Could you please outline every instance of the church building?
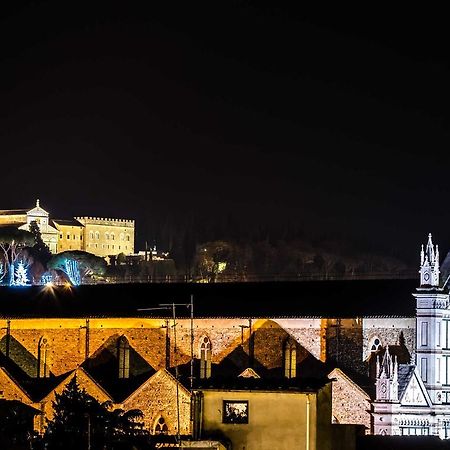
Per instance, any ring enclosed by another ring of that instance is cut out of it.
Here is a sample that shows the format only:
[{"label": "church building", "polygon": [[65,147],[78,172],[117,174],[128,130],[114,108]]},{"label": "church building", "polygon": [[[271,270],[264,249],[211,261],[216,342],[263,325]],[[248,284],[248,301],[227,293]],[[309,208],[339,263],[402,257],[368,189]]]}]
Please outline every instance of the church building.
[{"label": "church building", "polygon": [[[450,317],[448,283],[450,272],[450,257],[439,265],[439,252],[430,235],[426,246],[420,253],[420,280],[368,280],[310,281],[291,283],[94,285],[70,288],[56,287],[0,288],[0,397],[20,401],[43,412],[35,426],[41,433],[52,416],[52,399],[73,377],[93,396],[123,409],[137,408],[143,410],[145,427],[153,434],[191,435],[196,430],[218,429],[230,432],[239,428],[244,434],[256,431],[265,418],[253,413],[254,405],[264,404],[264,394],[305,406],[309,395],[330,392],[332,404],[328,422],[344,425],[362,425],[369,434],[394,435],[432,435],[448,439],[450,419]],[[194,425],[191,406],[200,399],[197,392],[202,392],[200,410],[213,412],[211,417],[203,416],[200,424]],[[250,383],[259,383],[261,394],[245,392]],[[244,422],[236,426],[227,424],[237,414]],[[243,434],[232,437],[237,442],[246,446]],[[172,302],[177,303],[175,321],[172,308],[165,310]],[[194,314],[191,319],[190,296],[194,298]],[[282,396],[278,389],[300,394]],[[315,391],[310,387],[322,379]]]},{"label": "church building", "polygon": [[[449,274],[445,272],[446,278],[441,282],[438,245],[434,247],[430,233],[425,250],[422,245],[420,272],[420,286],[413,295],[416,300],[416,335],[415,360],[408,364],[400,364],[390,353],[387,344],[382,361],[377,355],[376,378],[376,397],[373,403],[374,434],[407,435],[437,435],[443,438],[450,438],[450,315],[448,286]],[[443,264],[446,269],[448,260]]]}]

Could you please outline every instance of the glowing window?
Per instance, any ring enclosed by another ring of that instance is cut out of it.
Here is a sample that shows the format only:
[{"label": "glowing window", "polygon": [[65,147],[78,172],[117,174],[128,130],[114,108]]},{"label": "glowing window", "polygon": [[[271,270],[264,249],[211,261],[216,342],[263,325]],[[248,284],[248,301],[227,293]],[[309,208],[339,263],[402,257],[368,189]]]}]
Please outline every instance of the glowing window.
[{"label": "glowing window", "polygon": [[200,348],[200,379],[211,378],[211,342],[208,337],[202,337]]},{"label": "glowing window", "polygon": [[296,368],[297,364],[296,351],[297,351],[296,346],[296,342],[290,339],[285,343],[284,352],[284,373],[286,378],[296,378]]},{"label": "glowing window", "polygon": [[119,340],[118,352],[119,370],[119,379],[125,379],[129,378],[129,372],[130,350],[129,343],[126,337],[122,336]]}]

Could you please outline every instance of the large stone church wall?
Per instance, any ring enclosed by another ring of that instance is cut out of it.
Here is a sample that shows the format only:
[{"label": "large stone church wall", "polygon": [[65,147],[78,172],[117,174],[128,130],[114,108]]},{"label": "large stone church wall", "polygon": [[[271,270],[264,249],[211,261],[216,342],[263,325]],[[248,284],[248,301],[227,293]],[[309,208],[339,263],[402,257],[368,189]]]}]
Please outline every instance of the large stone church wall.
[{"label": "large stone church wall", "polygon": [[416,322],[416,318],[389,318],[367,318],[363,319],[364,323],[363,332],[363,359],[367,360],[370,355],[372,346],[376,338],[379,339],[382,347],[389,345],[400,345],[404,344],[410,355],[414,358],[416,336],[415,332]]},{"label": "large stone church wall", "polygon": [[[48,343],[48,360],[51,374],[59,376],[84,367],[89,373],[90,367],[85,367],[87,357],[91,362],[104,352],[116,359],[119,339],[124,336],[133,352],[138,355],[138,365],[130,361],[130,374],[137,375],[154,371],[160,374],[142,387],[142,395],[132,395],[124,402],[123,407],[144,408],[146,426],[151,429],[167,404],[173,404],[173,380],[168,372],[163,372],[167,365],[172,366],[189,362],[191,354],[191,322],[187,319],[177,319],[177,353],[174,352],[174,329],[172,319],[130,318],[104,318],[14,319],[0,321],[0,351],[6,356],[8,328],[9,332],[9,357],[31,378],[37,377],[38,370],[39,342],[45,337]],[[281,369],[283,365],[283,349],[287,340],[298,341],[297,358],[298,363],[310,354],[321,361],[338,365],[349,375],[355,372],[365,375],[369,374],[367,360],[371,354],[371,345],[376,337],[382,345],[398,345],[403,342],[406,349],[413,355],[415,336],[415,320],[410,318],[323,319],[317,318],[282,318],[277,319],[213,318],[209,319],[194,319],[194,358],[200,358],[200,346],[206,336],[211,342],[213,371],[221,369],[217,366],[228,356],[242,370],[254,364],[256,372],[259,365],[269,369]],[[334,388],[333,413],[342,424],[354,420],[367,424],[368,418],[365,407],[368,400],[345,376],[340,376]],[[10,392],[10,398],[16,398],[22,391],[12,388],[8,377],[0,380],[0,391]],[[358,404],[361,417],[352,418],[351,404],[346,399],[347,394],[351,396],[356,392],[359,396]],[[174,416],[171,412],[165,419],[170,430],[175,430]],[[90,391],[95,382],[86,379],[86,386]],[[51,403],[49,399],[45,404],[46,412]],[[112,371],[111,376],[119,376]]]},{"label": "large stone church wall", "polygon": [[[213,363],[218,363],[241,344],[248,351],[250,331],[254,334],[254,357],[268,367],[281,364],[283,344],[288,337],[295,339],[304,349],[323,362],[327,360],[363,373],[368,372],[364,363],[369,357],[374,339],[379,339],[382,346],[404,344],[413,357],[415,344],[415,319],[409,318],[321,319],[298,318],[294,319],[255,320],[244,319],[195,319],[194,324],[194,357],[199,358],[202,338],[208,337],[211,342],[212,358]],[[31,377],[36,375],[39,342],[42,337],[46,337],[49,343],[51,371],[56,376],[80,366],[86,358],[86,351],[92,356],[102,348],[115,348],[118,338],[123,335],[127,338],[131,346],[156,370],[166,367],[166,337],[167,333],[173,348],[174,332],[172,320],[139,318],[117,319],[113,318],[65,319],[11,319],[10,324],[9,356]],[[186,319],[177,319],[177,360],[171,355],[171,365],[188,362],[191,352],[191,336],[190,321]],[[6,320],[1,324],[0,341],[0,351],[6,353],[6,341],[7,325]]]}]

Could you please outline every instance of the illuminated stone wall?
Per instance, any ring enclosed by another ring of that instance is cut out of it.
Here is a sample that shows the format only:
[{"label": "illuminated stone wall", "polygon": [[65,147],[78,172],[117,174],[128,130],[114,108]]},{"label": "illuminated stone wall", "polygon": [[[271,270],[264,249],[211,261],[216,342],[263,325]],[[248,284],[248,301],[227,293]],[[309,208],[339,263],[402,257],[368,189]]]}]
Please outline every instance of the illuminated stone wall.
[{"label": "illuminated stone wall", "polygon": [[343,424],[363,424],[366,428],[366,433],[370,433],[371,427],[371,404],[369,395],[355,384],[343,371],[337,368],[329,374],[329,378],[334,380],[332,384],[332,409],[333,419],[336,423]]},{"label": "illuminated stone wall", "polygon": [[83,250],[100,256],[117,255],[121,253],[128,255],[134,253],[134,243],[135,225],[134,220],[115,219],[88,217],[76,217],[77,220],[84,225],[83,244],[84,242]]},{"label": "illuminated stone wall", "polygon": [[[7,319],[0,319],[0,351],[12,361],[14,365],[31,379],[36,378],[38,373],[39,343],[43,337],[48,341],[47,363],[52,375],[64,377],[82,369],[83,387],[99,398],[109,395],[107,384],[118,378],[118,342],[125,337],[130,347],[130,377],[144,377],[138,396],[134,390],[126,399],[120,400],[116,407],[139,408],[144,412],[146,425],[151,431],[162,410],[168,409],[172,412],[163,417],[171,432],[176,433],[174,413],[169,407],[175,404],[173,377],[165,371],[167,362],[172,367],[190,362],[191,329],[189,319],[177,319],[177,354],[174,353],[174,332],[172,319],[128,318],[84,318],[20,319],[12,318],[9,323],[9,336]],[[309,357],[331,363],[337,359],[343,371],[335,374],[338,380],[334,387],[333,414],[340,423],[368,423],[367,396],[347,375],[359,371],[361,375],[368,375],[368,366],[364,359],[370,354],[369,346],[374,335],[381,337],[384,343],[395,344],[403,332],[409,347],[413,340],[412,334],[413,319],[348,319],[344,320],[297,318],[263,319],[233,318],[212,318],[194,320],[194,357],[199,359],[201,342],[206,336],[211,342],[212,375],[219,373],[223,363],[234,366],[238,372],[252,365],[257,373],[262,368],[282,375],[284,343],[290,338],[298,341],[297,364]],[[3,372],[0,376],[0,389],[4,398],[18,399],[31,404],[21,388]],[[50,398],[41,400],[37,405],[49,417]],[[95,370],[106,371],[108,379],[95,378]],[[187,411],[182,420],[182,427],[188,427],[189,415]],[[189,403],[184,390],[183,409]]]},{"label": "illuminated stone wall", "polygon": [[57,248],[57,253],[63,252],[63,251],[82,250],[84,249],[84,244],[83,239],[84,231],[83,226],[67,225],[54,221],[54,224],[59,233],[58,237]]}]

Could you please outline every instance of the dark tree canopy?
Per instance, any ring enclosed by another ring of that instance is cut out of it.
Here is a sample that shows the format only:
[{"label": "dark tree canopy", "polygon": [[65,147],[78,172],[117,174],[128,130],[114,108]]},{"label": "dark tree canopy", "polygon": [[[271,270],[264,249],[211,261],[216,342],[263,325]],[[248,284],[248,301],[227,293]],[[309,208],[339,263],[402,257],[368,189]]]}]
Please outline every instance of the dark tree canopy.
[{"label": "dark tree canopy", "polygon": [[93,254],[82,251],[74,250],[72,251],[65,251],[52,256],[47,265],[49,269],[54,269],[66,271],[65,261],[69,259],[77,261],[80,269],[80,274],[82,278],[89,276],[101,276],[105,274],[107,266],[106,261],[102,258]]},{"label": "dark tree canopy", "polygon": [[21,230],[14,226],[7,226],[3,227],[0,227],[0,243],[11,244],[14,240],[14,243],[24,246],[31,246],[35,243],[34,239],[33,234],[25,230]]},{"label": "dark tree canopy", "polygon": [[45,267],[48,262],[51,258],[52,254],[48,246],[43,241],[40,229],[36,221],[31,221],[29,227],[30,232],[33,236],[34,240],[34,244],[32,248],[32,254],[34,258],[40,261],[43,265]]},{"label": "dark tree canopy", "polygon": [[88,442],[91,449],[102,449],[127,448],[126,444],[133,444],[139,448],[144,448],[148,432],[143,429],[142,416],[141,410],[134,410],[124,411],[120,409],[113,410],[109,402],[102,404],[84,390],[79,388],[75,376],[61,394],[56,394],[56,398],[53,403],[54,413],[54,418],[48,425],[44,438],[45,443],[48,449],[78,450],[82,448],[88,448]]}]

